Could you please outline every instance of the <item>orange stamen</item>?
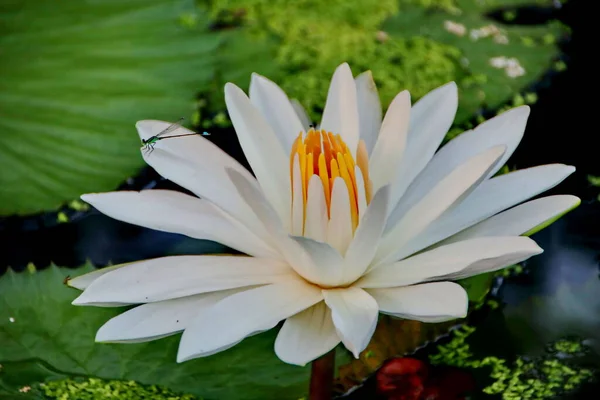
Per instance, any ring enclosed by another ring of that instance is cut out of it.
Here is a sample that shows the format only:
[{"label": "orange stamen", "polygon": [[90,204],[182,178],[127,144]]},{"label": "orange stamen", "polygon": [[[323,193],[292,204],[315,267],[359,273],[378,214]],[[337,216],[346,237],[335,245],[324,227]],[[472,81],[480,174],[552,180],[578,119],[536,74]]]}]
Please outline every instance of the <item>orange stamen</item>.
[{"label": "orange stamen", "polygon": [[[358,202],[358,196],[364,193],[368,204],[371,199],[371,185],[368,173],[368,154],[363,140],[358,145],[356,163],[350,150],[339,134],[318,130],[310,129],[303,138],[302,132],[294,141],[290,157],[290,173],[292,177],[294,159],[297,154],[301,174],[300,178],[302,185],[302,196],[304,204],[304,215],[306,211],[306,206],[308,195],[308,183],[313,175],[319,176],[322,184],[328,212],[330,217],[331,200],[333,181],[340,176],[346,184],[349,197],[353,231],[357,228],[359,219]],[[364,181],[364,188],[357,186],[355,170],[356,165],[360,168]]]}]

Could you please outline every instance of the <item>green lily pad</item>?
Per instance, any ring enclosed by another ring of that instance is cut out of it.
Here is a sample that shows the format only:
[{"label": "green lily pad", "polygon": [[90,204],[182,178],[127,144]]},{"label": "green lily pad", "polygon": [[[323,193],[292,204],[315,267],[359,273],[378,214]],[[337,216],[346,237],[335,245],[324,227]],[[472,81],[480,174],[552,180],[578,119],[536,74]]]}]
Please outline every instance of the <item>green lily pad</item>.
[{"label": "green lily pad", "polygon": [[[0,183],[0,215],[24,214],[53,209],[85,192],[113,190],[143,165],[139,150],[139,143],[134,126],[136,120],[149,118],[176,120],[193,112],[195,94],[200,88],[209,84],[215,73],[214,53],[222,41],[221,35],[208,31],[208,18],[189,0],[134,0],[125,2],[117,0],[86,2],[71,0],[57,2],[8,0],[0,4],[0,68],[2,79],[0,86]],[[196,16],[196,24],[184,23],[189,12]]]},{"label": "green lily pad", "polygon": [[[6,391],[11,388],[13,398],[19,399],[19,387],[67,377],[94,377],[113,380],[132,380],[145,385],[159,385],[178,393],[188,393],[207,399],[300,399],[308,389],[308,369],[285,364],[276,357],[272,348],[277,329],[250,338],[231,349],[216,355],[179,364],[175,362],[179,335],[152,342],[136,344],[94,344],[95,331],[107,320],[123,310],[117,309],[71,306],[71,302],[79,292],[64,286],[63,281],[71,271],[53,266],[43,271],[18,273],[10,271],[0,278],[0,360],[3,366],[0,372],[0,389]],[[93,269],[88,266],[77,270],[77,275]]]}]

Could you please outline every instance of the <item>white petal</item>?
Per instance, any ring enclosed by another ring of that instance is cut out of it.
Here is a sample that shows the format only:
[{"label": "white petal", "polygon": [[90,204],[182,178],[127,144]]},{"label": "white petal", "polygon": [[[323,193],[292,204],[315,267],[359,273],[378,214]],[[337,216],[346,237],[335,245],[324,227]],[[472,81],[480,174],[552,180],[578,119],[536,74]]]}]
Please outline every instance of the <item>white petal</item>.
[{"label": "white petal", "polygon": [[453,81],[430,92],[418,101],[411,109],[409,130],[405,152],[392,187],[391,204],[395,205],[412,181],[428,163],[439,146],[451,126],[455,116],[458,104],[457,86]]},{"label": "white petal", "polygon": [[212,354],[217,350],[227,348],[255,332],[271,329],[280,321],[288,317],[304,310],[321,301],[323,297],[319,289],[300,280],[265,286],[239,293],[228,297],[197,317],[186,329],[181,339],[177,360],[179,362]]},{"label": "white petal", "polygon": [[356,87],[350,68],[347,63],[343,63],[336,69],[331,82],[320,128],[335,134],[340,134],[342,138],[349,148],[353,157],[355,157],[359,138],[359,121],[357,100]]},{"label": "white petal", "polygon": [[126,266],[133,263],[125,263],[121,264],[97,269],[93,271],[67,280],[67,285],[74,288],[81,290],[85,289],[94,281],[107,273],[112,271]]},{"label": "white petal", "polygon": [[299,133],[305,130],[287,95],[278,85],[266,78],[253,72],[249,92],[251,102],[261,113],[269,124],[281,142],[284,152],[289,153],[295,140]]},{"label": "white petal", "polygon": [[236,171],[228,168],[226,172],[229,178],[239,195],[244,198],[246,203],[258,218],[263,228],[272,234],[277,239],[286,234],[282,221],[272,205],[266,198],[264,192],[259,189],[253,182],[247,179]]},{"label": "white petal", "polygon": [[401,254],[405,256],[411,254],[436,243],[456,233],[488,218],[503,210],[513,206],[555,186],[576,170],[574,167],[560,164],[551,164],[520,170],[499,176],[485,181],[470,194],[465,200],[443,215],[419,236],[414,238],[405,248]]},{"label": "white petal", "polygon": [[405,319],[433,323],[466,317],[468,309],[468,299],[466,291],[458,284],[451,282],[436,282],[412,286],[368,290],[369,294],[374,297],[378,304],[381,312]]},{"label": "white petal", "polygon": [[464,240],[475,237],[519,235],[523,235],[528,236],[532,230],[537,231],[550,224],[560,217],[580,204],[580,199],[575,196],[567,195],[557,195],[555,196],[550,196],[530,201],[498,214],[452,236],[440,243],[446,244]]},{"label": "white petal", "polygon": [[385,225],[390,191],[388,186],[384,186],[376,193],[365,214],[358,226],[353,239],[348,248],[345,257],[345,263],[346,265],[344,275],[346,280],[354,281],[360,277],[366,270],[373,259],[377,250]]},{"label": "white petal", "polygon": [[311,124],[311,121],[308,114],[304,108],[299,101],[295,99],[291,99],[291,103],[293,108],[301,122],[303,126],[305,131],[308,131]]},{"label": "white petal", "polygon": [[304,229],[304,202],[302,186],[302,176],[299,158],[299,154],[295,154],[292,166],[292,191],[293,189],[292,198],[292,219],[291,223],[292,227],[291,231],[293,235],[299,236],[303,235]]},{"label": "white petal", "polygon": [[96,335],[96,342],[110,342],[133,343],[151,341],[183,331],[197,315],[226,297],[244,290],[246,288],[214,292],[141,305],[112,318],[99,329]]},{"label": "white petal", "polygon": [[277,282],[284,280],[294,279],[296,275],[285,262],[275,260],[242,256],[173,256],[137,262],[110,272],[94,280],[80,296],[72,302],[76,305],[93,305],[97,303],[117,302],[128,303],[143,303],[159,301],[209,292]]},{"label": "white petal", "polygon": [[497,145],[505,145],[508,149],[488,175],[490,176],[497,172],[506,162],[518,145],[523,135],[530,110],[528,106],[523,106],[508,111],[485,122],[474,129],[460,135],[441,148],[409,187],[402,200],[406,207],[416,203],[433,187],[451,171],[471,157]]},{"label": "white petal", "polygon": [[291,188],[290,188],[288,152],[284,150],[276,135],[260,113],[252,104],[244,92],[240,88],[228,82],[225,86],[225,98],[227,109],[241,146],[248,161],[266,197],[283,221],[287,224],[289,220],[291,199],[290,198]]},{"label": "white petal", "polygon": [[404,286],[431,280],[445,279],[476,270],[482,272],[493,271],[517,263],[542,252],[541,248],[532,240],[526,237],[510,236],[508,237],[492,237],[471,239],[439,247],[397,262],[376,267],[359,280],[355,285],[364,288],[378,288]]},{"label": "white petal", "polygon": [[126,191],[81,195],[82,199],[110,217],[129,223],[157,230],[182,234],[194,238],[215,241],[250,255],[261,257],[277,257],[277,251],[256,236],[253,232],[208,201],[174,191],[164,190],[145,190],[140,192]]},{"label": "white petal", "polygon": [[381,125],[382,119],[382,109],[378,92],[371,71],[366,71],[357,76],[355,81],[357,96],[360,132],[360,139],[364,140],[367,148],[368,154],[371,154],[377,140]]},{"label": "white petal", "polygon": [[346,250],[352,238],[352,226],[351,213],[348,190],[345,181],[339,177],[333,181],[333,187],[331,197],[330,214],[330,219],[328,225],[328,229],[327,242],[341,254],[345,255]]},{"label": "white petal", "polygon": [[367,204],[365,186],[364,178],[360,169],[358,166],[355,166],[355,175],[357,190],[357,197],[359,217],[359,224],[366,212]]},{"label": "white petal", "polygon": [[311,260],[305,258],[302,263],[303,267],[301,272],[303,277],[310,281],[318,284],[323,287],[331,287],[353,282],[347,282],[343,279],[344,265],[344,260],[338,252],[327,243],[320,242],[304,237],[292,237],[304,250]]},{"label": "white petal", "polygon": [[306,210],[306,214],[304,236],[318,241],[325,242],[327,238],[328,213],[324,190],[321,179],[318,175],[314,175],[309,179]]},{"label": "white petal", "polygon": [[408,91],[403,91],[396,96],[390,105],[383,121],[379,135],[369,160],[369,169],[373,185],[373,191],[377,191],[381,187],[394,181],[396,176],[399,172],[399,168],[402,160],[406,145],[411,107],[410,99],[410,95]]},{"label": "white petal", "polygon": [[376,328],[379,310],[377,303],[368,293],[359,288],[353,287],[343,289],[323,290],[323,296],[327,305],[332,310],[332,318],[338,335],[347,349],[352,352],[355,358],[359,358],[359,354],[367,347]]},{"label": "white petal", "polygon": [[295,241],[290,238],[287,232],[284,228],[276,213],[268,202],[264,197],[262,192],[234,170],[228,169],[227,172],[240,194],[244,197],[251,208],[261,221],[262,225],[267,231],[271,232],[281,256],[301,275],[310,280],[316,278],[312,272],[314,268],[309,261],[310,257],[302,247]]},{"label": "white petal", "polygon": [[327,353],[338,345],[341,341],[335,330],[333,323],[330,309],[326,306],[324,302],[321,302],[287,319],[278,334],[275,344],[275,351],[278,357],[283,361],[287,363],[302,366]]},{"label": "white petal", "polygon": [[[198,153],[191,158],[185,159],[180,155],[169,152],[160,147],[156,147],[150,154],[144,153],[144,159],[164,177],[189,190],[197,196],[206,199],[217,206],[242,223],[265,241],[269,241],[270,235],[262,226],[256,216],[236,190],[222,166],[217,164],[213,165],[206,165],[202,160],[205,153]],[[246,170],[236,170],[248,179],[255,180]],[[166,140],[162,142],[177,142],[177,140]]]},{"label": "white petal", "polygon": [[[388,227],[376,256],[376,263],[388,263],[400,259],[400,255],[404,254],[403,247],[413,238],[421,233],[445,211],[459,201],[483,180],[489,171],[503,154],[505,146],[497,146],[470,159],[455,169],[439,183],[418,203],[408,210],[395,226]],[[393,221],[394,212],[387,222]],[[399,203],[400,209],[403,204]]]}]

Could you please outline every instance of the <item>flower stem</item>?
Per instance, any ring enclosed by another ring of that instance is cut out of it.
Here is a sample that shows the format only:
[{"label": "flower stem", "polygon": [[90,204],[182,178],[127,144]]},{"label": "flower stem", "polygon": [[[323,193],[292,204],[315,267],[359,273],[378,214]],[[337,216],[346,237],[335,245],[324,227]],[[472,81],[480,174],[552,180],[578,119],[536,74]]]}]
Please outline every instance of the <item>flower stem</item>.
[{"label": "flower stem", "polygon": [[332,397],[335,359],[335,348],[333,350],[317,359],[312,362],[309,395],[309,400],[330,400]]}]

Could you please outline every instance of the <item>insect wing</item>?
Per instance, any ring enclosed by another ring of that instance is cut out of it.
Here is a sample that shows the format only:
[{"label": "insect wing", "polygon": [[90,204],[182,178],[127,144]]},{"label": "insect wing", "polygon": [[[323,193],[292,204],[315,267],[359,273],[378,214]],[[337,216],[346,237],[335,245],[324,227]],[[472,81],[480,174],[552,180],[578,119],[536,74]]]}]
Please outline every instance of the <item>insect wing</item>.
[{"label": "insect wing", "polygon": [[162,131],[155,135],[155,137],[160,137],[168,133],[172,132],[181,127],[180,123],[184,120],[184,118],[180,118],[177,122],[173,123],[166,128]]}]

